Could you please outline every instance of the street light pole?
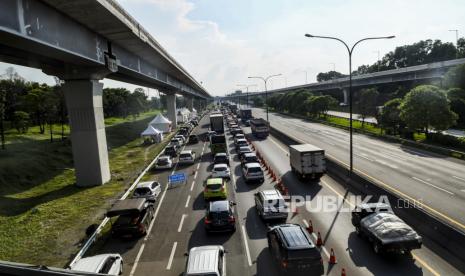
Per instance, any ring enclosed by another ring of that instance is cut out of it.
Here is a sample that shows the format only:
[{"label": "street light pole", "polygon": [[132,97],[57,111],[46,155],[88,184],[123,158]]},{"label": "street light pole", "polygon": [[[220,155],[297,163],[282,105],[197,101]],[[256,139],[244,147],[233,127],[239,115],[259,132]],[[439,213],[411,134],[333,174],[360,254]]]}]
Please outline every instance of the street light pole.
[{"label": "street light pole", "polygon": [[313,35],[309,34],[305,34],[305,37],[314,38],[330,39],[339,41],[345,46],[348,52],[349,56],[349,97],[350,127],[349,125],[350,143],[349,148],[350,153],[349,176],[352,177],[353,169],[353,111],[353,106],[352,85],[352,54],[356,46],[360,43],[367,40],[390,39],[394,38],[395,36],[374,37],[370,37],[361,39],[355,43],[352,47],[349,47],[347,43],[340,39],[335,37]]},{"label": "street light pole", "polygon": [[457,48],[456,53],[456,59],[458,59],[458,54],[459,56],[458,49],[458,44],[459,30],[457,29],[452,29],[454,30],[450,30],[448,31],[455,32],[456,36],[456,50]]},{"label": "street light pole", "polygon": [[377,59],[378,57],[377,62],[377,70],[379,73],[380,69],[380,51],[378,50],[373,52],[376,53],[377,53]]},{"label": "street light pole", "polygon": [[245,87],[246,89],[246,104],[247,108],[251,107],[249,105],[249,87],[256,87],[257,85],[255,84],[251,85],[241,84],[237,84],[237,86]]},{"label": "street light pole", "polygon": [[265,78],[263,77],[253,77],[249,76],[248,78],[253,79],[262,79],[260,80],[264,81],[265,89],[265,96],[266,114],[266,118],[268,123],[269,121],[269,113],[267,101],[267,83],[270,78],[278,76],[280,76],[283,74],[278,74],[274,75],[271,75]]}]

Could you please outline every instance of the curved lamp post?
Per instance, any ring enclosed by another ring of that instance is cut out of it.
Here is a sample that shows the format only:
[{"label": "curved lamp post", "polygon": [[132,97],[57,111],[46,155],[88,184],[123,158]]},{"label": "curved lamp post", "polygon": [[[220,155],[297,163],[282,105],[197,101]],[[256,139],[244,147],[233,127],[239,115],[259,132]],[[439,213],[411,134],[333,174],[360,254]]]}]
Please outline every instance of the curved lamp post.
[{"label": "curved lamp post", "polygon": [[267,122],[269,122],[268,110],[267,97],[267,82],[270,78],[278,76],[280,76],[283,74],[278,74],[274,75],[271,75],[265,78],[263,77],[253,77],[249,76],[248,78],[253,79],[260,79],[264,81],[265,89],[265,96],[266,114]]}]

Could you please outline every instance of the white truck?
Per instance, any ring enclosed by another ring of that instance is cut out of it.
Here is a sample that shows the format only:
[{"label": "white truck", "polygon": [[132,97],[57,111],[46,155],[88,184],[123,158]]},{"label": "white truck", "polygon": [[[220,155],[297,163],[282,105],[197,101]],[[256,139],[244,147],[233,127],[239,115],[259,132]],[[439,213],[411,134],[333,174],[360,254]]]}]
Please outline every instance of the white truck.
[{"label": "white truck", "polygon": [[321,178],[326,172],[326,165],[325,154],[324,150],[310,144],[302,144],[298,145],[289,145],[290,159],[290,165],[293,173],[295,174],[302,180],[310,179],[315,180]]}]

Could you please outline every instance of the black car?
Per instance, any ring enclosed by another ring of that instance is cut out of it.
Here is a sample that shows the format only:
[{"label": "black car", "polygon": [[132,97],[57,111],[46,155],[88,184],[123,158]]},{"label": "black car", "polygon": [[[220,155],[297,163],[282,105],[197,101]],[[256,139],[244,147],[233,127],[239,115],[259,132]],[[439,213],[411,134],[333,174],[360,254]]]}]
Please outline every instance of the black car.
[{"label": "black car", "polygon": [[241,157],[241,164],[242,166],[248,163],[259,163],[259,161],[255,153],[251,152],[249,153],[244,153]]},{"label": "black car", "polygon": [[236,222],[232,205],[234,204],[227,200],[222,200],[220,201],[214,201],[210,202],[207,208],[206,213],[204,220],[205,230],[208,232],[215,232],[236,231]]},{"label": "black car", "polygon": [[166,155],[168,155],[172,157],[176,157],[178,153],[179,148],[177,147],[179,146],[174,145],[170,145],[165,148],[164,153]]},{"label": "black car", "polygon": [[139,237],[145,235],[154,216],[154,204],[144,198],[132,198],[123,200],[117,201],[107,213],[107,217],[118,217],[116,221],[112,225],[112,235],[116,237]]},{"label": "black car", "polygon": [[283,274],[290,275],[324,275],[324,270],[323,261],[319,250],[313,243],[306,230],[301,226],[297,224],[283,224],[272,227],[267,233],[268,245],[269,250],[272,257],[275,260]]},{"label": "black car", "polygon": [[225,164],[229,166],[230,162],[229,157],[226,153],[217,153],[214,157],[214,164]]},{"label": "black car", "polygon": [[199,142],[199,140],[197,136],[198,135],[190,135],[188,139],[188,143],[191,144],[195,144]]}]

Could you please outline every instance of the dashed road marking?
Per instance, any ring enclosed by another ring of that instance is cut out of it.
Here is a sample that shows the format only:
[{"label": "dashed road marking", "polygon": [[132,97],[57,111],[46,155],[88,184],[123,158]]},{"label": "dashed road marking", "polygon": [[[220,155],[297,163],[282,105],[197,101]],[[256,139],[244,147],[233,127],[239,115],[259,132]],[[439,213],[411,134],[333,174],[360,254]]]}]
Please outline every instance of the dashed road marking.
[{"label": "dashed road marking", "polygon": [[185,214],[183,214],[180,221],[178,228],[178,232],[181,232],[183,224],[184,221],[187,215]]},{"label": "dashed road marking", "polygon": [[192,181],[191,188],[190,186],[190,191],[193,191],[194,186],[195,182],[196,181]]},{"label": "dashed road marking", "polygon": [[465,181],[465,179],[454,175],[452,177],[457,179],[460,180]]},{"label": "dashed road marking", "polygon": [[185,208],[187,208],[188,207],[191,196],[189,194],[186,201]]},{"label": "dashed road marking", "polygon": [[412,180],[413,179],[428,185],[442,191],[447,193],[451,195],[453,195],[455,194],[447,190],[430,183],[426,181],[421,179],[414,176],[412,176]]},{"label": "dashed road marking", "polygon": [[249,248],[248,244],[247,239],[245,228],[245,227],[243,224],[241,227],[243,234],[243,238],[245,246],[247,259],[249,267],[250,266],[252,266],[252,262],[251,260]]},{"label": "dashed road marking", "polygon": [[133,266],[130,273],[130,276],[133,276],[137,267],[137,265],[142,254],[145,247],[145,243],[143,243],[139,250],[138,254],[137,255]]},{"label": "dashed road marking", "polygon": [[170,256],[168,262],[167,267],[166,265],[166,270],[170,270],[171,268],[172,263],[176,249],[177,245],[177,242],[174,242],[173,245]]}]

